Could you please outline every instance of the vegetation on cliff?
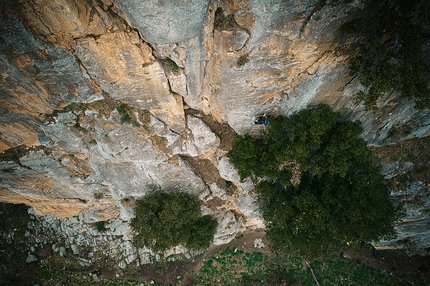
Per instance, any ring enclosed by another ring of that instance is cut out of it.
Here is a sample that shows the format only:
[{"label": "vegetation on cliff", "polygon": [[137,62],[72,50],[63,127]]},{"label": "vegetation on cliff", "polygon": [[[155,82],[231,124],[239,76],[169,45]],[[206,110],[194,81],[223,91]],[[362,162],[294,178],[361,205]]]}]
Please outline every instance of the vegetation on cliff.
[{"label": "vegetation on cliff", "polygon": [[213,238],[217,226],[217,222],[207,215],[202,217],[201,210],[201,204],[198,198],[183,192],[175,191],[168,193],[158,189],[155,190],[145,195],[143,199],[137,201],[135,212],[136,217],[132,219],[130,225],[135,231],[133,242],[137,248],[147,247],[155,251],[164,251],[179,245],[185,245],[187,248],[196,250],[208,248]]},{"label": "vegetation on cliff", "polygon": [[271,119],[270,126],[261,138],[255,139],[247,135],[237,137],[233,148],[228,155],[231,162],[238,170],[241,177],[252,176],[258,183],[258,189],[261,197],[259,203],[267,228],[266,233],[274,249],[283,249],[296,250],[301,253],[319,253],[327,249],[333,249],[362,241],[375,241],[396,236],[393,225],[399,218],[402,212],[393,205],[389,198],[389,193],[379,169],[372,164],[372,154],[368,149],[364,140],[359,137],[362,131],[361,124],[344,119],[340,113],[335,112],[327,105],[321,105],[313,108],[303,110],[289,118],[280,117]]},{"label": "vegetation on cliff", "polygon": [[355,94],[356,103],[363,102],[367,110],[377,110],[377,100],[386,93],[399,91],[400,97],[415,101],[415,106],[419,109],[430,107],[430,91],[428,87],[428,78],[424,49],[425,42],[428,38],[428,34],[423,27],[429,24],[425,11],[429,9],[428,1],[418,0],[407,1],[401,0],[374,2],[371,9],[379,12],[366,14],[345,24],[341,29],[345,32],[357,35],[357,52],[351,56],[350,65],[350,75],[358,75],[364,88]]}]

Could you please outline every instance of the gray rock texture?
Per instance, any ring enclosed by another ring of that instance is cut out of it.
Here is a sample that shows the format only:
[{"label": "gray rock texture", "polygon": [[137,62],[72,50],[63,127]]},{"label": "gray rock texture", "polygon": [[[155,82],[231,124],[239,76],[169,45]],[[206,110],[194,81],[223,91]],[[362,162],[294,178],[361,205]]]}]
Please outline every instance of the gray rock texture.
[{"label": "gray rock texture", "polygon": [[220,144],[220,140],[210,129],[202,120],[196,117],[192,116],[187,116],[187,124],[193,135],[196,147],[202,151],[208,151],[215,148]]},{"label": "gray rock texture", "polygon": [[206,24],[208,16],[208,10],[211,0],[182,0],[181,2],[161,1],[151,0],[151,1],[125,0],[127,1],[118,1],[118,5],[124,16],[128,19],[130,23],[138,28],[145,40],[155,44],[175,44],[195,37],[201,34],[203,28]]},{"label": "gray rock texture", "polygon": [[405,206],[406,215],[397,226],[396,229],[398,236],[395,240],[376,242],[377,247],[382,248],[397,248],[406,249],[410,256],[419,255],[429,255],[427,250],[430,246],[430,218],[428,214],[430,207],[430,188],[419,181],[414,181],[416,182],[409,183],[406,189],[401,191],[393,192],[393,197],[394,197]]}]

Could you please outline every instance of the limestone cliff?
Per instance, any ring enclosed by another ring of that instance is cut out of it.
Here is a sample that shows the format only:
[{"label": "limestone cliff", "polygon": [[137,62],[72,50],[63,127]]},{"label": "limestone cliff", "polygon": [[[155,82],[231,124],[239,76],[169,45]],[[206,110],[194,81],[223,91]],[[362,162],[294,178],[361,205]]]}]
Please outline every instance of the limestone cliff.
[{"label": "limestone cliff", "polygon": [[251,121],[252,116],[263,113],[273,116],[291,114],[309,105],[326,102],[352,119],[362,120],[365,131],[363,136],[370,145],[383,145],[393,128],[409,127],[409,132],[397,140],[427,136],[430,131],[429,109],[417,111],[409,101],[396,100],[396,94],[391,94],[379,102],[380,110],[372,114],[353,102],[352,95],[360,86],[360,82],[348,74],[349,47],[355,40],[339,33],[339,27],[365,8],[367,0],[343,1],[303,0],[299,1],[221,0],[146,1],[134,0],[26,0],[12,1],[2,0],[0,19],[0,151],[4,151],[0,165],[0,199],[5,202],[29,204],[39,214],[49,214],[59,218],[84,217],[86,222],[128,220],[133,216],[130,200],[141,198],[154,184],[166,189],[179,189],[198,195],[206,204],[205,212],[215,215],[219,222],[215,243],[227,242],[246,227],[263,227],[256,208],[252,182],[241,182],[225,155],[230,147],[234,133],[257,132]]}]

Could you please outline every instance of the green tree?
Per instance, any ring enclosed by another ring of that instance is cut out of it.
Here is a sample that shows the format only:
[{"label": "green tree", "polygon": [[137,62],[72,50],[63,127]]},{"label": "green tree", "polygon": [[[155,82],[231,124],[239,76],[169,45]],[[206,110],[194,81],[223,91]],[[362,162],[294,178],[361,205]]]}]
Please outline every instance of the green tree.
[{"label": "green tree", "polygon": [[243,178],[250,176],[259,175],[258,160],[256,158],[260,157],[260,151],[254,141],[252,137],[248,134],[241,136],[237,136],[234,141],[234,146],[233,150],[229,154],[229,158],[232,163],[236,168],[240,176]]},{"label": "green tree", "polygon": [[183,192],[176,191],[170,192],[166,192],[156,189],[149,193],[142,199],[137,201],[135,212],[135,218],[132,219],[130,224],[136,233],[133,239],[135,246],[140,248],[145,246],[156,251],[164,251],[170,248],[181,244],[191,249],[203,249],[208,248],[215,232],[218,223],[209,216],[202,216],[200,208],[201,204],[198,198]]},{"label": "green tree", "polygon": [[[274,249],[289,249],[296,250],[303,254],[308,253],[320,253],[327,249],[335,249],[350,243],[361,241],[375,241],[396,236],[393,225],[401,216],[401,210],[393,206],[379,169],[372,164],[372,154],[367,147],[365,141],[359,137],[362,131],[361,124],[344,119],[339,112],[335,112],[327,105],[320,105],[316,107],[302,110],[289,118],[281,117],[271,119],[269,130],[258,139],[254,139],[249,136],[241,136],[228,154],[233,164],[241,167],[240,176],[252,175],[265,179],[259,179],[258,189],[260,194],[259,204],[267,228],[266,232]],[[243,161],[240,156],[245,154]],[[238,145],[240,151],[235,150]],[[246,150],[247,145],[251,150]]]}]

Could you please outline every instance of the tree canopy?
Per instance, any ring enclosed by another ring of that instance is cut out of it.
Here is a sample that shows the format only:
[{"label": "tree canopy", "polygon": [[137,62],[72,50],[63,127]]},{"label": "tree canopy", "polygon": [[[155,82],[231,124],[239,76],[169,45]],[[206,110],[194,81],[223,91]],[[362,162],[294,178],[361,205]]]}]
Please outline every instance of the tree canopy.
[{"label": "tree canopy", "polygon": [[203,217],[200,210],[201,204],[198,198],[183,192],[176,191],[170,192],[164,192],[161,190],[157,189],[143,196],[143,199],[137,201],[135,209],[135,218],[132,219],[130,224],[136,233],[133,238],[133,242],[135,246],[140,248],[145,246],[155,251],[164,251],[178,245],[183,245],[190,249],[198,250],[208,248],[212,240],[216,230],[217,222],[207,215]]},{"label": "tree canopy", "polygon": [[292,249],[302,253],[318,253],[325,250],[344,246],[348,243],[363,241],[374,241],[395,236],[394,223],[399,219],[401,212],[390,201],[388,188],[383,184],[383,177],[378,168],[374,166],[371,153],[364,140],[359,137],[362,131],[360,123],[346,120],[337,112],[333,112],[329,105],[320,105],[313,108],[305,109],[288,118],[282,117],[272,118],[268,130],[259,138],[253,138],[248,135],[238,136],[228,156],[242,178],[250,176],[257,182],[260,195],[259,205],[267,228],[266,233],[274,249]]}]

